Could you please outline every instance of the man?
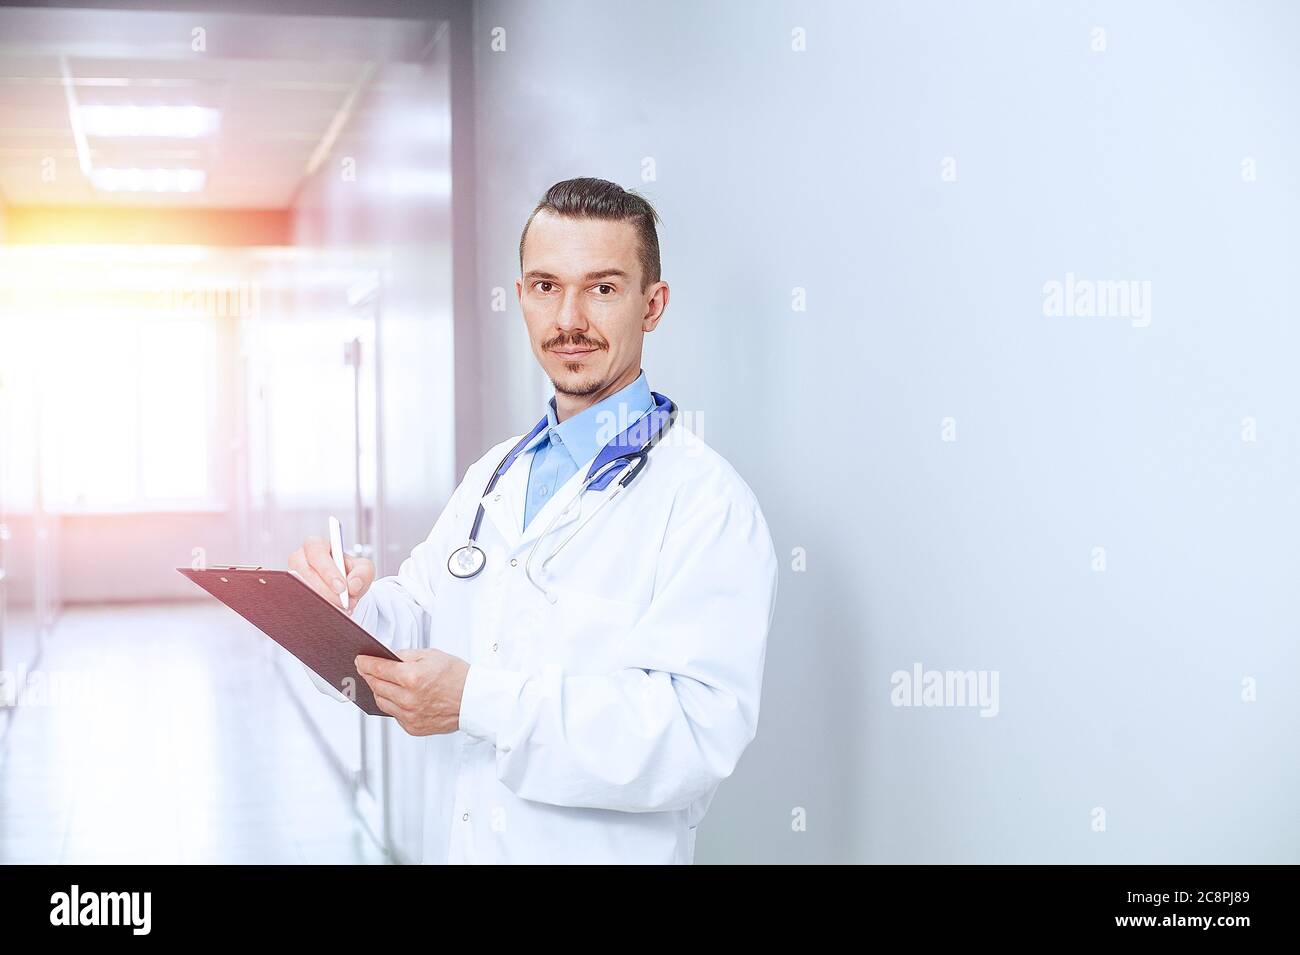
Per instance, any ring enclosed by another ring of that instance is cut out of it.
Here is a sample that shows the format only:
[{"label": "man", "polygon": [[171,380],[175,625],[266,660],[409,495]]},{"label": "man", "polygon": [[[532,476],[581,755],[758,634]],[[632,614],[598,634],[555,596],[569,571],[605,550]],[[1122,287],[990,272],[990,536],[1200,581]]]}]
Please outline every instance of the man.
[{"label": "man", "polygon": [[[393,576],[373,583],[373,564],[348,557],[346,585],[353,619],[399,653],[402,663],[360,656],[355,663],[381,707],[411,735],[428,736],[424,862],[691,862],[696,830],[721,780],[729,775],[756,731],[766,640],[776,593],[776,559],[768,529],[751,489],[721,457],[670,415],[671,403],[651,392],[640,366],[644,334],[657,327],[670,297],[661,275],[655,212],[644,199],[608,181],[586,178],[556,183],[537,206],[522,232],[517,295],[536,358],[555,387],[545,418],[532,432],[503,441],[471,466],[432,530]],[[290,559],[290,567],[336,606],[345,586],[323,539],[311,538]],[[593,472],[602,457],[655,440],[634,478],[619,484],[633,466],[624,460],[607,483]]]}]

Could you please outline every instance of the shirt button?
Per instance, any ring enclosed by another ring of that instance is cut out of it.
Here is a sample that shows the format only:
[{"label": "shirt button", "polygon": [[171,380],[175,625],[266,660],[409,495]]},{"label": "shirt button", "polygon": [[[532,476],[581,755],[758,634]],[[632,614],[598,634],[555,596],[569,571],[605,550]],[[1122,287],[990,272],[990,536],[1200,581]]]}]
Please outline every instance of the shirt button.
[{"label": "shirt button", "polygon": [[491,645],[490,649],[492,653],[497,653],[499,644],[495,643]]},{"label": "shirt button", "polygon": [[500,501],[501,497],[501,493],[497,493],[496,495],[495,493],[493,500],[496,501]]},{"label": "shirt button", "polygon": [[548,489],[545,485],[539,488],[539,494],[543,496],[548,493]]}]

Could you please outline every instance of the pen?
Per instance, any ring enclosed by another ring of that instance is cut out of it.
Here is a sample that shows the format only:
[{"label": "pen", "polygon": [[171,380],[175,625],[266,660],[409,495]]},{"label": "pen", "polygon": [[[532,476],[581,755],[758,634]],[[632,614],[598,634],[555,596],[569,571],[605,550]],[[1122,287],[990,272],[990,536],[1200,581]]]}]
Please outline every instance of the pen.
[{"label": "pen", "polygon": [[346,611],[349,603],[349,595],[347,581],[347,573],[345,564],[342,528],[340,521],[332,514],[329,518],[329,535],[331,555],[344,581],[344,588],[339,594],[342,606]]}]

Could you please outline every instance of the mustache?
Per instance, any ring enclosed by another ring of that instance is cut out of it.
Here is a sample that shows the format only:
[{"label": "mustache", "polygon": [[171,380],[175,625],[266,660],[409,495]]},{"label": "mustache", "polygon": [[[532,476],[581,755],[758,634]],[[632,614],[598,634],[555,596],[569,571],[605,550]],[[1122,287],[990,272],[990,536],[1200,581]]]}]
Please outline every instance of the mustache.
[{"label": "mustache", "polygon": [[589,337],[581,333],[575,333],[567,335],[560,335],[544,341],[542,349],[550,350],[558,347],[579,348],[587,348],[604,350],[608,348],[607,343]]}]

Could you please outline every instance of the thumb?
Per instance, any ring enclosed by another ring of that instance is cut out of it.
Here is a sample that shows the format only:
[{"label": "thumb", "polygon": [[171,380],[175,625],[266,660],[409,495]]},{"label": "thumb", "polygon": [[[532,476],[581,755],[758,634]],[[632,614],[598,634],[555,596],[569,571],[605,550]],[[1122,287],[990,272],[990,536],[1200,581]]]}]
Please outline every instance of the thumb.
[{"label": "thumb", "polygon": [[366,559],[345,555],[345,565],[350,586],[353,580],[364,581],[373,573],[373,565]]}]

